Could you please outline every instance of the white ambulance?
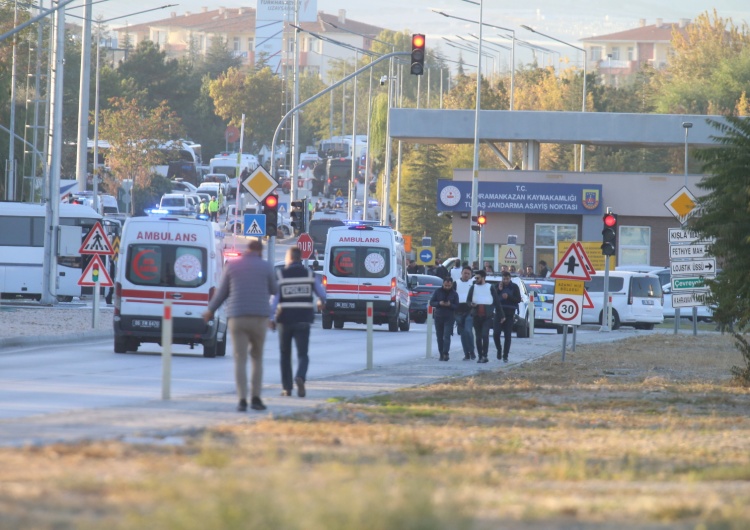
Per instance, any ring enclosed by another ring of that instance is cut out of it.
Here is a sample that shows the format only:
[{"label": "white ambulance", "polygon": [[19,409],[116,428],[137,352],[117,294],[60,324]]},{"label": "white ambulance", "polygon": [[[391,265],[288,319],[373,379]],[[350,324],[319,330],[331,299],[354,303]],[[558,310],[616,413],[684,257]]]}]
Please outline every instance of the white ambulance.
[{"label": "white ambulance", "polygon": [[217,224],[193,218],[167,215],[162,217],[132,217],[126,221],[122,234],[115,283],[114,312],[114,353],[136,352],[142,342],[160,343],[164,300],[172,300],[173,344],[202,345],[204,357],[224,356],[226,352],[227,320],[220,312],[212,322],[205,323],[201,317],[219,282],[223,267],[222,248],[223,234]]},{"label": "white ambulance", "polygon": [[323,273],[323,281],[326,291],[326,303],[322,315],[322,329],[343,328],[345,322],[366,323],[366,302],[373,302],[373,324],[388,324],[389,331],[408,331],[410,327],[409,312],[409,293],[406,269],[406,260],[402,235],[389,227],[364,224],[350,224],[330,228],[328,232]]}]

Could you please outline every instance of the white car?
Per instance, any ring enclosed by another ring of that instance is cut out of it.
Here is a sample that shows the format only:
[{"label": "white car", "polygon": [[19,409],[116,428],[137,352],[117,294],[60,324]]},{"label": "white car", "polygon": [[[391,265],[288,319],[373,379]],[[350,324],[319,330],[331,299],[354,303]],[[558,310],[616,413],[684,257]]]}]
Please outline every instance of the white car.
[{"label": "white car", "polygon": [[[662,286],[663,296],[663,314],[664,318],[675,318],[675,309],[672,305],[672,298],[671,283],[668,283]],[[713,321],[713,310],[707,306],[704,305],[696,307],[697,311],[697,320],[700,321],[709,322]],[[692,307],[682,307],[680,310],[680,317],[692,320]]]}]

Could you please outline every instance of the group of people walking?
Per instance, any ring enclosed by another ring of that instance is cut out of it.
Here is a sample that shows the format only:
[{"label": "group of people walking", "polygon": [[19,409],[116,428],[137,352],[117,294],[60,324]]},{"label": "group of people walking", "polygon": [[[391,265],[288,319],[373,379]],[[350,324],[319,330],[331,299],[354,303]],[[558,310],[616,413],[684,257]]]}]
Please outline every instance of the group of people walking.
[{"label": "group of people walking", "polygon": [[[313,271],[303,265],[299,248],[295,246],[288,249],[286,256],[286,266],[276,275],[271,264],[262,258],[263,246],[261,240],[252,240],[247,251],[241,258],[227,262],[220,284],[203,317],[206,322],[211,321],[220,306],[226,303],[225,312],[228,319],[228,329],[232,339],[238,402],[237,411],[244,412],[248,407],[248,390],[251,398],[250,409],[261,411],[267,409],[261,398],[263,371],[263,353],[267,329],[278,331],[279,341],[282,396],[291,396],[296,383],[298,397],[306,397],[305,381],[309,364],[308,352],[310,329],[314,319],[315,295],[319,307],[325,302],[325,291]],[[296,374],[292,379],[292,340],[297,347],[298,363]],[[249,390],[247,372],[248,353],[251,361],[252,372]]]},{"label": "group of people walking", "polygon": [[[466,264],[460,270],[458,277],[453,276],[456,269],[451,270],[451,275],[444,278],[442,286],[433,293],[429,304],[434,308],[434,323],[436,332],[440,361],[448,361],[454,324],[461,341],[465,361],[476,359],[478,363],[488,363],[489,333],[493,329],[493,336],[498,360],[508,361],[514,317],[521,299],[520,289],[512,280],[510,272],[506,271],[502,272],[502,281],[497,287],[486,282],[486,270],[474,270]],[[504,340],[501,346],[501,334]]]}]

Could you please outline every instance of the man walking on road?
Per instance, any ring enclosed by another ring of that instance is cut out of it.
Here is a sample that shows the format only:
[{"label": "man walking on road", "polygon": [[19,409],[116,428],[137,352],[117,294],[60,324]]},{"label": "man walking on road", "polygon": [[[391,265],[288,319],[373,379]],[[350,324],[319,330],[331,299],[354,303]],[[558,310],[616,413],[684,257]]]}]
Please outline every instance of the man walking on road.
[{"label": "man walking on road", "polygon": [[451,338],[455,317],[455,312],[458,307],[458,295],[453,289],[453,282],[451,278],[444,278],[442,288],[434,291],[430,301],[430,305],[435,308],[434,315],[434,324],[437,338],[438,348],[440,355],[440,361],[448,361],[449,357]]},{"label": "man walking on road", "polygon": [[207,311],[202,315],[206,322],[212,320],[217,309],[226,301],[225,313],[228,318],[228,328],[232,338],[235,367],[235,376],[239,401],[237,410],[243,412],[247,410],[247,396],[248,392],[247,369],[248,347],[252,363],[251,394],[251,408],[258,411],[267,409],[260,398],[263,372],[263,351],[266,333],[269,325],[270,297],[277,292],[277,285],[272,265],[262,258],[263,247],[261,240],[252,240],[249,244],[247,252],[239,259],[228,261],[218,288],[214,296],[209,302]]},{"label": "man walking on road", "polygon": [[218,218],[219,204],[217,197],[212,197],[208,205],[208,210],[211,222],[218,222]]},{"label": "man walking on road", "polygon": [[467,302],[467,297],[470,289],[473,284],[472,275],[472,269],[466,265],[462,270],[460,278],[454,283],[454,287],[457,293],[459,303],[456,312],[456,330],[461,339],[464,355],[463,361],[475,359],[474,346],[473,321],[471,314],[471,308]]},{"label": "man walking on road", "polygon": [[279,337],[282,396],[291,396],[293,383],[292,378],[292,342],[293,338],[297,348],[298,366],[294,381],[297,385],[298,397],[306,397],[305,383],[309,362],[308,350],[311,325],[314,321],[314,309],[313,292],[318,298],[318,308],[320,309],[325,301],[325,291],[313,271],[302,264],[300,248],[293,246],[287,250],[285,268],[279,272],[278,287],[272,305],[272,315],[270,325],[272,329],[278,329]]},{"label": "man walking on road", "polygon": [[473,324],[476,340],[476,345],[478,357],[477,363],[488,363],[489,333],[493,320],[494,308],[496,304],[496,292],[493,286],[486,282],[486,272],[478,269],[475,273],[475,283],[470,289],[467,297],[467,301],[472,309]]},{"label": "man walking on road", "polygon": [[[502,282],[498,287],[498,292],[497,303],[493,333],[493,337],[497,353],[497,359],[508,363],[508,357],[511,345],[511,338],[515,314],[521,301],[521,295],[519,287],[512,281],[510,272],[502,272]],[[504,341],[502,350],[500,346],[500,339],[501,331],[504,336]]]}]

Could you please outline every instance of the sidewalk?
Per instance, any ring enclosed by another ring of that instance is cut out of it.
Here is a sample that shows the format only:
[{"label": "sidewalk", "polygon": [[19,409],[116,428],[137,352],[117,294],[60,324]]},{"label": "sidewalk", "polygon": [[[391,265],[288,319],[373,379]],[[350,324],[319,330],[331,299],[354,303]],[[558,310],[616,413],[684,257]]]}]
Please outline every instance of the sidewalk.
[{"label": "sidewalk", "polygon": [[[197,432],[205,428],[224,423],[247,423],[258,419],[291,414],[327,407],[338,401],[392,392],[403,388],[430,384],[445,378],[462,377],[488,371],[507,370],[524,363],[551,354],[561,355],[562,336],[554,334],[537,334],[533,340],[514,338],[509,363],[503,363],[493,358],[495,347],[491,347],[490,362],[482,365],[469,361],[462,361],[460,342],[452,347],[451,362],[439,362],[434,348],[432,358],[426,359],[423,353],[399,364],[376,366],[371,370],[365,370],[307,381],[307,398],[281,397],[279,385],[264,385],[263,399],[269,409],[262,413],[239,413],[235,411],[236,397],[234,392],[194,396],[189,399],[147,401],[137,405],[76,411],[0,421],[0,446],[40,445],[58,442],[71,442],[96,439],[121,439],[136,443],[180,443],[179,435]],[[652,333],[627,329],[609,333],[590,331],[578,333],[578,344],[609,342]],[[106,337],[112,335],[94,332],[84,335],[68,335],[60,337],[20,337],[3,341],[15,341],[15,345],[72,342]],[[571,354],[571,337],[568,336],[567,355]]]}]

